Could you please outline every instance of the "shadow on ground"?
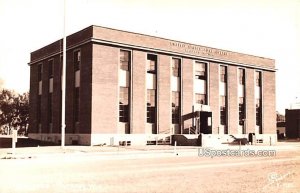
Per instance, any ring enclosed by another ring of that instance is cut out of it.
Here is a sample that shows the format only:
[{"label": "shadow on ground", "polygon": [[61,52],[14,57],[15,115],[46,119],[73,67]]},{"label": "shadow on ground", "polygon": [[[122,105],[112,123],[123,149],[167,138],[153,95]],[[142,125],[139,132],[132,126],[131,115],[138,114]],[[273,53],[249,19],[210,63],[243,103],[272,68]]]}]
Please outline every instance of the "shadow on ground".
[{"label": "shadow on ground", "polygon": [[[17,143],[16,146],[17,147],[29,147],[46,146],[53,146],[57,145],[57,144],[50,142],[41,141],[28,138],[19,138]],[[10,138],[0,138],[0,148],[12,148],[12,139]]]}]

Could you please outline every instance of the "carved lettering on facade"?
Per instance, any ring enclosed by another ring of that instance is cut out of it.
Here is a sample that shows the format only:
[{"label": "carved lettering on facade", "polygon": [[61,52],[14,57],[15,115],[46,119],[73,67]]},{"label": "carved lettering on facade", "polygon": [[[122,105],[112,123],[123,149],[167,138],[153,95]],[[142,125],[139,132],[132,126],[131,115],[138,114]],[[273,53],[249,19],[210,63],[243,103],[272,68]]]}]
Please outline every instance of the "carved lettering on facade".
[{"label": "carved lettering on facade", "polygon": [[186,53],[190,54],[201,55],[206,55],[211,56],[215,55],[228,56],[229,54],[228,52],[221,50],[219,50],[211,48],[203,47],[189,44],[185,43],[170,41],[170,47],[174,49],[179,49]]}]

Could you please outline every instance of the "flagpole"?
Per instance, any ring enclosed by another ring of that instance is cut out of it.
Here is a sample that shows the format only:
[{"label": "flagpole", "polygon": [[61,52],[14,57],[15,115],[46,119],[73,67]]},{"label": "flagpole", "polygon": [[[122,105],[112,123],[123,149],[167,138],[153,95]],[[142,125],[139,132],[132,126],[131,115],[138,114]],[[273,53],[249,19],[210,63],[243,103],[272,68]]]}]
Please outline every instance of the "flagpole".
[{"label": "flagpole", "polygon": [[62,104],[61,125],[61,147],[64,148],[65,144],[65,108],[66,90],[66,0],[64,0],[64,16],[63,33],[63,60],[62,75],[61,80],[62,78]]}]

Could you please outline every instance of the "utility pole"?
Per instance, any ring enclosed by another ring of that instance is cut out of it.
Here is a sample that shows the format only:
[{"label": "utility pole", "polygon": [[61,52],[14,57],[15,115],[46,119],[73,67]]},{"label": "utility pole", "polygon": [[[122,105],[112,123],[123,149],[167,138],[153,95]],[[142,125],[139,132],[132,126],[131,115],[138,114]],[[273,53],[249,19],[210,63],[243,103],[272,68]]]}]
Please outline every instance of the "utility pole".
[{"label": "utility pole", "polygon": [[64,148],[65,144],[65,107],[66,89],[66,0],[64,0],[64,17],[63,34],[63,60],[62,77],[62,112],[61,119],[62,117],[61,126],[61,148]]}]

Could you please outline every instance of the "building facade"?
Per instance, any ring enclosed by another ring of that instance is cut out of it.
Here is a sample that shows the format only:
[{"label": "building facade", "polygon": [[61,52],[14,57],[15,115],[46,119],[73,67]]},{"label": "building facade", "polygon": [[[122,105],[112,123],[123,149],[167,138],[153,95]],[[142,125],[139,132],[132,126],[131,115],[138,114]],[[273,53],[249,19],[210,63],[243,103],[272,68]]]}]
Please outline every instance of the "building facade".
[{"label": "building facade", "polygon": [[[117,144],[123,140],[132,144],[145,144],[149,141],[164,139],[176,134],[190,136],[202,134],[214,140],[225,140],[227,135],[246,136],[250,133],[255,133],[257,138],[276,141],[275,82],[275,60],[202,46],[140,34],[96,26],[91,26],[67,37],[66,92],[66,144],[76,143],[88,145],[107,144]],[[62,39],[31,53],[30,70],[30,117],[29,136],[36,139],[51,141],[59,143],[61,135],[61,90],[62,68]]]}]

